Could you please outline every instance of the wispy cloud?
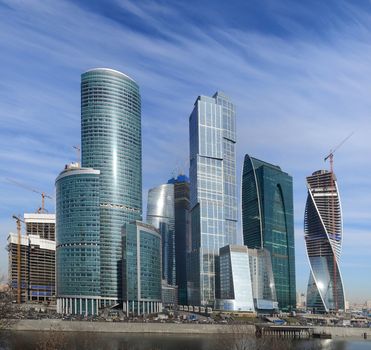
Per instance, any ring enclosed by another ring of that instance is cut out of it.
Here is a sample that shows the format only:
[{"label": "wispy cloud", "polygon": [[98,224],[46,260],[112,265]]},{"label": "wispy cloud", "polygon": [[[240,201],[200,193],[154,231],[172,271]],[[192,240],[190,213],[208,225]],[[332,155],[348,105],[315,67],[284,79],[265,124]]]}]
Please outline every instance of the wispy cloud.
[{"label": "wispy cloud", "polygon": [[[53,189],[54,179],[67,161],[75,158],[72,146],[80,140],[80,96],[79,75],[90,67],[107,66],[121,70],[133,77],[140,85],[143,102],[143,160],[144,190],[168,180],[177,164],[185,164],[188,157],[188,118],[197,94],[213,94],[218,88],[229,95],[237,106],[238,140],[238,167],[246,152],[279,165],[294,177],[295,211],[297,231],[298,275],[308,274],[301,261],[306,261],[301,227],[306,196],[305,176],[324,166],[323,159],[327,152],[352,130],[357,132],[335,155],[335,164],[342,195],[346,233],[361,226],[365,236],[371,229],[369,217],[371,181],[367,175],[371,170],[367,157],[371,152],[369,137],[371,130],[371,65],[371,18],[369,9],[362,9],[348,2],[336,1],[333,8],[321,2],[314,2],[317,9],[301,3],[267,1],[241,5],[241,10],[237,12],[227,5],[216,4],[200,14],[191,6],[174,6],[152,1],[114,1],[100,6],[95,2],[2,1],[0,13],[0,122],[0,165],[2,173],[47,190]],[[0,185],[1,222],[10,222],[11,213],[32,207],[33,194]],[[351,261],[357,253],[357,241],[349,251],[344,248],[344,266]],[[367,298],[359,280],[354,282],[354,296]],[[298,279],[299,289],[304,290],[307,277]],[[4,251],[0,256],[0,267],[6,266]],[[368,258],[365,254],[359,262],[367,266]],[[23,196],[25,202],[21,208],[18,199]],[[345,279],[349,278],[350,269],[345,269]],[[6,244],[2,233],[0,245]]]}]

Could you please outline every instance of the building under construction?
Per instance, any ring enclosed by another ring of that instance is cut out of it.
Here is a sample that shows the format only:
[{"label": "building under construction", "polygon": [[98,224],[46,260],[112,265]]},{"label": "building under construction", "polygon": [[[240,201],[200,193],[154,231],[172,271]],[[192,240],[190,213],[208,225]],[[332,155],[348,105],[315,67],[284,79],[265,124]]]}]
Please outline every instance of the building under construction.
[{"label": "building under construction", "polygon": [[55,301],[55,251],[56,247],[55,238],[55,214],[39,213],[33,213],[31,214],[24,214],[24,222],[26,226],[26,235],[21,235],[20,239],[16,233],[10,233],[8,237],[9,271],[8,270],[9,282],[14,294],[19,294],[18,288],[20,287],[20,302],[50,302]]}]

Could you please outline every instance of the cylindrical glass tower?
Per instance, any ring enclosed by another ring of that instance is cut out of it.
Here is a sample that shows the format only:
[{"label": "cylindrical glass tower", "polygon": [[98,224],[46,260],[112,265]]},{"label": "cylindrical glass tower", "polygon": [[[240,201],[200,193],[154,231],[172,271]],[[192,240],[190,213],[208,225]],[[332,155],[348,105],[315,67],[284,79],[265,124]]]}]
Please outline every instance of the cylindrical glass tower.
[{"label": "cylindrical glass tower", "polygon": [[100,226],[99,203],[99,170],[80,168],[77,164],[66,166],[56,180],[56,262],[57,312],[67,314],[83,314],[88,315],[97,314],[100,301]]},{"label": "cylindrical glass tower", "polygon": [[148,193],[147,212],[147,222],[159,230],[162,238],[162,278],[167,281],[168,284],[172,285],[176,285],[176,273],[175,250],[175,234],[174,227],[175,223],[174,210],[174,184],[164,184],[157,187],[150,189]]},{"label": "cylindrical glass tower", "polygon": [[101,294],[104,301],[103,305],[115,303],[121,298],[121,261],[122,257],[121,232],[123,225],[132,221],[141,219],[142,205],[141,138],[141,105],[138,85],[131,78],[120,72],[111,69],[100,68],[90,70],[82,74],[81,89],[81,136],[82,166],[100,170],[100,220],[101,266]]}]

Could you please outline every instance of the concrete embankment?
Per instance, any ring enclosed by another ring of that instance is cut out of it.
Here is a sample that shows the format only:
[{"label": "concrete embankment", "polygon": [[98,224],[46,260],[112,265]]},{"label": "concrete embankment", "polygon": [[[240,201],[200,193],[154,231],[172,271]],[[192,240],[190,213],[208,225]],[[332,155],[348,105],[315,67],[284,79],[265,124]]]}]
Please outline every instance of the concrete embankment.
[{"label": "concrete embankment", "polygon": [[[238,325],[206,324],[195,324],[155,323],[137,323],[115,322],[100,322],[78,321],[70,321],[55,319],[44,319],[42,320],[19,320],[12,326],[12,330],[17,331],[49,331],[49,330],[70,332],[101,332],[124,333],[156,333],[179,334],[192,334],[243,333],[255,334],[255,325]],[[363,328],[333,327],[314,327],[313,330],[316,334],[324,332],[332,335],[333,338],[354,338],[363,339],[365,332],[367,335],[367,339],[371,339],[371,329]]]},{"label": "concrete embankment", "polygon": [[369,328],[362,328],[340,327],[324,327],[320,326],[322,327],[314,327],[313,331],[316,333],[320,333],[325,332],[323,333],[331,334],[333,338],[355,338],[362,339],[364,338],[364,334],[366,333],[367,339],[371,340],[371,329]]},{"label": "concrete embankment", "polygon": [[44,319],[42,320],[21,320],[17,322],[12,326],[12,330],[19,331],[47,331],[52,330],[59,331],[92,332],[102,332],[125,333],[157,333],[180,334],[204,334],[227,333],[232,333],[241,332],[254,334],[255,330],[255,326],[251,325],[234,326],[226,325],[204,324],[194,324],[158,323],[138,323],[116,322],[100,322],[78,321],[68,321],[49,319]]}]

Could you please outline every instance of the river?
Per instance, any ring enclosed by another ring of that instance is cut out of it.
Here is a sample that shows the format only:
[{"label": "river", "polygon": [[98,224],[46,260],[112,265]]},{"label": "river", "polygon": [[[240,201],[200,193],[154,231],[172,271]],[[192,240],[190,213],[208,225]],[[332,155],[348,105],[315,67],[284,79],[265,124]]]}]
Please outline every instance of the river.
[{"label": "river", "polygon": [[331,340],[291,340],[269,339],[257,340],[253,337],[237,339],[235,336],[223,334],[215,335],[186,335],[142,334],[94,333],[80,332],[55,332],[51,333],[45,332],[18,331],[2,335],[2,340],[0,344],[0,350],[44,350],[48,349],[83,350],[177,350],[285,350],[371,350],[371,341],[355,340],[348,339],[346,340],[339,339]]}]

